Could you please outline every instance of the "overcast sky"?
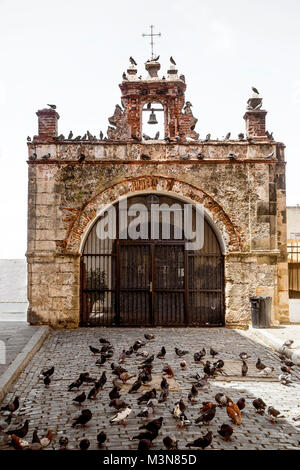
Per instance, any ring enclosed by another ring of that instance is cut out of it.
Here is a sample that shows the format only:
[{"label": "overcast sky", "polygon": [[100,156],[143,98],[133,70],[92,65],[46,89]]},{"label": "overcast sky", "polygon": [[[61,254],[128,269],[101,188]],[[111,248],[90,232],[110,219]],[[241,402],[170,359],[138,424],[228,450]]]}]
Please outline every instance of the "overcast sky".
[{"label": "overcast sky", "polygon": [[300,116],[300,0],[125,0],[104,1],[98,0],[16,0],[0,0],[0,207],[1,213],[0,258],[23,258],[26,250],[27,182],[27,155],[26,136],[37,134],[37,117],[34,113],[49,103],[55,103],[60,116],[58,132],[67,134],[71,128],[75,134],[83,134],[87,129],[99,136],[99,130],[107,131],[107,118],[112,115],[115,104],[120,102],[120,91],[118,85],[127,66],[130,54],[138,61],[138,74],[145,76],[144,63],[150,56],[149,39],[141,37],[143,32],[149,32],[149,25],[154,23],[156,32],[161,32],[162,36],[156,40],[155,50],[161,57],[161,74],[165,75],[171,54],[175,59],[180,73],[185,74],[187,86],[186,99],[192,102],[194,115],[198,118],[197,129],[201,138],[208,133],[220,138],[230,131],[233,137],[244,130],[243,116],[252,85],[256,86],[264,99],[264,108],[268,110],[267,129],[274,132],[275,139],[286,143],[287,175],[287,204],[300,204],[299,178],[300,158],[298,143]]}]

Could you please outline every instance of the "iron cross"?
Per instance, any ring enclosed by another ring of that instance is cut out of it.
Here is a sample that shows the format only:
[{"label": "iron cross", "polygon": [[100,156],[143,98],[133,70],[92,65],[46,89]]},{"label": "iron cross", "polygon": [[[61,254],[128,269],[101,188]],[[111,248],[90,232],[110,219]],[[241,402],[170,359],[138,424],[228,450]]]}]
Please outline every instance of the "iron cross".
[{"label": "iron cross", "polygon": [[153,48],[154,44],[153,37],[156,36],[161,36],[161,33],[153,33],[153,31],[154,25],[150,25],[150,34],[144,34],[143,32],[142,36],[145,37],[150,36],[151,38],[150,45],[151,43],[151,60],[153,60],[154,56]]}]

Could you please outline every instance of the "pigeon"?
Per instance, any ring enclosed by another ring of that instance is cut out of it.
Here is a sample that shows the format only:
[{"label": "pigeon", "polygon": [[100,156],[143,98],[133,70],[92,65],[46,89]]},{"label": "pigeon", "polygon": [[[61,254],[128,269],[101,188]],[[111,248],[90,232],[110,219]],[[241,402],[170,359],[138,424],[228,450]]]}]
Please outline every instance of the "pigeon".
[{"label": "pigeon", "polygon": [[168,436],[170,435],[163,437],[163,443],[165,447],[167,450],[178,449],[178,440],[176,440],[175,436]]},{"label": "pigeon", "polygon": [[197,159],[199,160],[203,160],[205,157],[201,152],[197,154]]},{"label": "pigeon", "polygon": [[185,84],[185,77],[182,73],[179,77],[179,79],[183,81]]},{"label": "pigeon", "polygon": [[283,347],[291,348],[293,343],[294,343],[294,340],[286,340],[283,344],[282,348]]},{"label": "pigeon", "polygon": [[70,392],[73,388],[77,388],[78,391],[78,388],[82,385],[83,381],[84,380],[78,379],[77,380],[69,385],[68,389]]},{"label": "pigeon", "polygon": [[83,411],[82,409],[81,415],[76,418],[74,418],[74,423],[73,421],[72,427],[79,425],[85,426],[91,419],[92,417],[92,412],[88,409],[84,409]]},{"label": "pigeon", "polygon": [[46,376],[43,381],[46,388],[48,388],[51,382],[51,380],[49,376]]},{"label": "pigeon", "polygon": [[245,360],[243,360],[242,368],[241,373],[242,371],[242,376],[245,377],[247,375],[248,371],[248,366]]},{"label": "pigeon", "polygon": [[61,448],[61,450],[66,448],[69,442],[69,440],[67,436],[61,436],[59,440],[59,444]]},{"label": "pigeon", "polygon": [[258,88],[252,87],[252,91],[256,94],[259,94],[259,91],[256,89]]},{"label": "pigeon", "polygon": [[159,130],[155,135],[154,140],[158,140],[160,135],[160,134]]},{"label": "pigeon", "polygon": [[257,398],[255,399],[254,399],[252,403],[253,403],[254,408],[256,409],[257,413],[262,414],[264,414],[265,409],[267,405],[265,403],[261,398]]},{"label": "pigeon", "polygon": [[184,356],[185,355],[189,354],[189,351],[183,350],[181,350],[176,347],[175,350],[176,355],[180,357]]},{"label": "pigeon", "polygon": [[103,133],[101,130],[99,136],[100,140],[103,140]]},{"label": "pigeon", "polygon": [[160,386],[162,390],[169,389],[169,385],[165,377],[163,377],[161,382],[160,385]]},{"label": "pigeon", "polygon": [[160,403],[162,403],[166,401],[169,394],[169,390],[167,389],[163,389],[160,394],[158,401]]},{"label": "pigeon", "polygon": [[[82,153],[80,154],[78,159],[79,163],[82,163],[85,159],[86,158],[84,154]],[[95,349],[97,348],[92,348]],[[95,352],[94,354],[96,354]]]},{"label": "pigeon", "polygon": [[291,376],[290,374],[280,374],[278,377],[281,384],[284,385],[288,386],[292,383]]},{"label": "pigeon", "polygon": [[231,436],[233,433],[233,428],[228,424],[222,424],[220,429],[218,430],[217,431],[221,437],[222,437],[224,441],[229,441]]},{"label": "pigeon", "polygon": [[72,140],[77,141],[81,140],[81,135],[79,135]]},{"label": "pigeon", "polygon": [[258,370],[262,370],[266,368],[265,364],[263,364],[260,358],[258,358],[256,363],[256,367]]},{"label": "pigeon", "polygon": [[92,346],[89,346],[90,351],[95,355],[95,354],[99,354],[101,351],[99,349]]},{"label": "pigeon", "polygon": [[79,448],[82,450],[88,450],[88,449],[90,446],[90,441],[87,439],[82,439],[79,444]]},{"label": "pigeon", "polygon": [[22,439],[27,435],[29,426],[29,420],[27,419],[23,425],[23,426],[17,429],[11,430],[6,431],[6,434],[11,436],[14,435]]},{"label": "pigeon", "polygon": [[276,422],[276,418],[281,416],[281,412],[275,409],[274,407],[270,406],[267,408],[267,414],[272,417],[271,423],[272,422]]},{"label": "pigeon", "polygon": [[225,137],[225,140],[229,140],[231,135],[231,132],[228,132]]},{"label": "pigeon", "polygon": [[213,436],[211,431],[210,430],[207,434],[185,445],[189,448],[192,447],[198,447],[202,449],[204,449],[210,445],[212,441],[212,436]]},{"label": "pigeon", "polygon": [[10,414],[10,415],[0,421],[0,432],[3,431],[4,431],[8,428],[11,423],[12,418],[12,414]]},{"label": "pigeon", "polygon": [[242,421],[241,414],[241,412],[238,406],[230,400],[227,405],[226,410],[227,414],[232,420],[236,425],[240,425]]},{"label": "pigeon", "polygon": [[203,141],[207,142],[210,141],[211,137],[211,135],[209,132],[206,136],[205,140]]},{"label": "pigeon", "polygon": [[142,381],[139,377],[138,380],[135,381],[132,385],[128,392],[129,394],[134,393],[138,391],[138,390],[142,385]]},{"label": "pigeon", "polygon": [[158,56],[152,59],[152,61],[156,61],[155,62],[159,60],[160,56],[159,54]]},{"label": "pigeon", "polygon": [[102,344],[106,344],[110,345],[110,341],[105,338],[101,337],[100,339],[99,337],[99,342]]},{"label": "pigeon", "polygon": [[48,430],[47,434],[46,434],[41,438],[40,443],[43,448],[47,447],[51,442],[52,440],[53,435],[53,431],[52,430]]},{"label": "pigeon", "polygon": [[141,155],[141,160],[146,161],[152,160],[151,159],[151,157],[150,156],[143,153]]},{"label": "pigeon", "polygon": [[155,388],[153,388],[153,389],[147,392],[140,397],[139,397],[137,401],[139,405],[140,404],[143,402],[148,402],[150,399],[155,398],[156,398],[157,392]]},{"label": "pigeon", "polygon": [[32,161],[33,161],[37,159],[37,155],[38,154],[34,153],[33,154],[29,156],[29,160]]},{"label": "pigeon", "polygon": [[97,434],[97,437],[98,447],[101,447],[104,442],[106,441],[107,437],[106,433],[102,431],[101,432]]},{"label": "pigeon", "polygon": [[[119,387],[115,387],[109,392],[109,396],[110,400],[112,400],[120,398],[119,390],[120,392],[121,388]],[[130,391],[129,393],[131,393]]]},{"label": "pigeon", "polygon": [[104,364],[106,364],[104,363],[108,360],[107,359],[106,355],[102,354],[101,354],[100,358],[97,360],[95,364],[98,366],[100,366]]},{"label": "pigeon", "polygon": [[86,396],[85,392],[80,393],[82,394],[76,396],[76,397],[72,400],[77,403],[81,406],[82,403],[86,400]]},{"label": "pigeon", "polygon": [[232,160],[236,160],[237,159],[236,155],[232,152],[229,152],[228,154],[228,158]]},{"label": "pigeon", "polygon": [[163,373],[164,374],[165,374],[170,377],[174,377],[174,372],[172,368],[170,367],[172,366],[167,365],[165,366],[164,366],[162,371]]},{"label": "pigeon", "polygon": [[182,160],[187,160],[191,157],[190,156],[189,154],[184,154],[186,155],[183,155],[179,158]]},{"label": "pigeon", "polygon": [[180,364],[181,369],[184,370],[185,369],[187,364],[186,361],[181,361]]},{"label": "pigeon", "polygon": [[56,105],[52,104],[47,104],[47,107],[48,105],[51,109],[55,110],[56,109]]},{"label": "pigeon", "polygon": [[111,400],[109,404],[109,407],[112,407],[118,410],[126,408],[129,405],[122,400],[118,398],[114,398],[116,399]]},{"label": "pigeon", "polygon": [[212,421],[215,416],[216,412],[216,406],[214,403],[214,405],[204,412],[195,420],[195,424],[201,423],[205,422],[203,423],[209,424],[211,420]]},{"label": "pigeon", "polygon": [[176,63],[172,56],[170,58],[170,62],[174,65],[176,65]]},{"label": "pigeon", "polygon": [[244,409],[246,405],[246,401],[245,398],[241,397],[243,398],[241,398],[237,401],[237,405],[240,410],[243,410]]},{"label": "pigeon", "polygon": [[31,142],[31,137],[29,136],[27,136],[27,141],[30,142]]},{"label": "pigeon", "polygon": [[248,360],[246,359],[251,358],[250,354],[249,356],[247,352],[241,352],[239,355],[239,356],[241,359],[242,360]]},{"label": "pigeon", "polygon": [[125,72],[123,72],[122,76],[123,80],[127,80],[127,76]]},{"label": "pigeon", "polygon": [[46,160],[50,158],[51,156],[51,154],[49,153],[44,155],[41,157],[43,160]]},{"label": "pigeon", "polygon": [[132,56],[130,56],[129,60],[131,64],[136,66],[137,64],[135,60],[134,60]]},{"label": "pigeon", "polygon": [[137,417],[141,417],[148,418],[149,416],[149,408],[147,405],[141,412],[136,415]]},{"label": "pigeon", "polygon": [[164,358],[166,354],[166,350],[164,346],[163,345],[160,351],[157,355],[156,357],[160,359],[163,359]]},{"label": "pigeon", "polygon": [[215,399],[218,404],[220,407],[227,406],[229,400],[228,398],[225,394],[221,393],[217,393],[215,396]]},{"label": "pigeon", "polygon": [[122,410],[111,418],[110,420],[110,424],[122,422],[121,423],[124,425],[128,424],[127,423],[125,420],[130,414],[132,410],[131,406],[129,405],[124,409]]},{"label": "pigeon", "polygon": [[195,403],[198,401],[194,399],[198,394],[198,388],[194,385],[193,385],[190,392],[188,396],[188,401],[191,403]]},{"label": "pigeon", "polygon": [[148,431],[152,432],[159,431],[162,425],[163,419],[165,418],[161,417],[157,419],[155,419],[139,427],[139,429],[145,429]]},{"label": "pigeon", "polygon": [[155,338],[155,335],[148,334],[144,334],[145,339],[149,341],[152,340],[156,339]]},{"label": "pigeon", "polygon": [[68,136],[68,140],[71,140],[73,137],[73,133],[74,132],[70,131]]},{"label": "pigeon", "polygon": [[245,138],[244,133],[239,133],[238,136],[239,141],[240,140],[244,140],[244,136]]},{"label": "pigeon", "polygon": [[266,367],[259,372],[260,377],[261,376],[265,376],[265,377],[270,375],[274,370],[274,367],[270,366],[271,367]]},{"label": "pigeon", "polygon": [[151,431],[147,431],[139,433],[139,434],[132,437],[132,440],[138,439],[139,440],[149,440],[152,444],[152,442],[158,435],[159,430],[156,430],[152,432]]},{"label": "pigeon", "polygon": [[11,437],[11,445],[17,450],[22,450],[25,448],[29,448],[30,446],[30,444],[24,439],[19,437],[14,434],[12,434]]},{"label": "pigeon", "polygon": [[219,354],[219,353],[212,348],[210,348],[210,354],[214,359],[215,356]]},{"label": "pigeon", "polygon": [[11,414],[18,409],[20,404],[19,401],[19,397],[17,396],[6,405],[0,408],[0,411],[9,411]]}]

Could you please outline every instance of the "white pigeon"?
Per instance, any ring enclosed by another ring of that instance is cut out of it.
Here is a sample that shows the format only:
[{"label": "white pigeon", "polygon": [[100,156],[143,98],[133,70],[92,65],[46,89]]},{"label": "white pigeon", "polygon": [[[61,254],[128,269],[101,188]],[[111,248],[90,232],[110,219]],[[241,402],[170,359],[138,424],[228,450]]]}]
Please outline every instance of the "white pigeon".
[{"label": "white pigeon", "polygon": [[278,377],[281,384],[283,385],[287,385],[287,386],[292,383],[291,379],[291,375],[289,374],[280,374]]},{"label": "white pigeon", "polygon": [[271,367],[266,367],[259,372],[259,375],[264,376],[268,376],[274,371],[274,367],[270,366]]},{"label": "white pigeon", "polygon": [[122,422],[124,423],[125,419],[129,416],[132,410],[132,408],[129,404],[128,407],[121,411],[111,418],[110,422],[111,424],[115,423]]},{"label": "white pigeon", "polygon": [[179,403],[175,405],[172,411],[173,416],[177,419],[180,419],[181,413],[181,412],[180,408]]}]

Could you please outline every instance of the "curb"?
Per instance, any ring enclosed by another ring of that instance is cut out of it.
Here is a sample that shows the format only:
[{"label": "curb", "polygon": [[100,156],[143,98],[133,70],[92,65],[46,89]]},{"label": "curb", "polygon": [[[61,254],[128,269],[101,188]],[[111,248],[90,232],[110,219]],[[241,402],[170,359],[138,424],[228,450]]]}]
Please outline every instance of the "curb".
[{"label": "curb", "polygon": [[32,337],[22,350],[16,357],[4,373],[0,378],[0,403],[4,399],[9,390],[10,387],[27,365],[35,354],[40,348],[49,334],[51,329],[47,326],[41,326]]},{"label": "curb", "polygon": [[250,329],[252,330],[249,330],[251,335],[255,337],[255,336],[259,338],[261,340],[268,346],[272,347],[277,353],[285,355],[288,358],[298,366],[300,366],[300,351],[296,351],[282,346],[282,342],[272,336],[273,335],[268,332],[254,329]]}]

